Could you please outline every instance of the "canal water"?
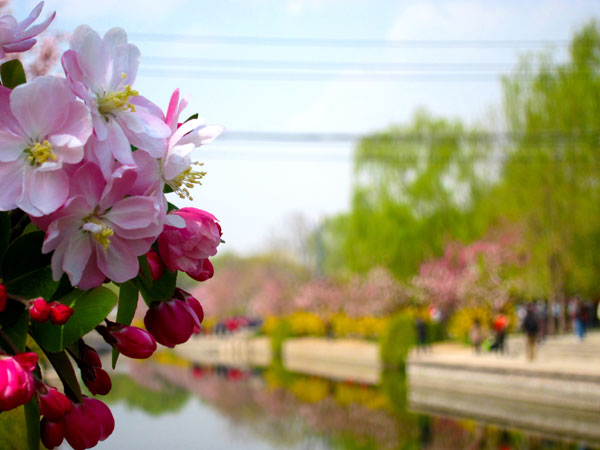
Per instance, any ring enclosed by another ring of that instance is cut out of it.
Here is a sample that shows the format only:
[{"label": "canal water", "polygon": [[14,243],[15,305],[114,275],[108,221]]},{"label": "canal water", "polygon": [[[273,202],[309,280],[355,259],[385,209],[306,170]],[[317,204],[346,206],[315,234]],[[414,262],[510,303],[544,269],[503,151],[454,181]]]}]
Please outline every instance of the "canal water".
[{"label": "canal water", "polygon": [[120,372],[113,375],[113,390],[104,399],[110,406],[117,423],[113,436],[98,445],[97,449],[146,449],[268,450],[275,449],[335,449],[360,450],[383,449],[498,449],[539,449],[552,450],[597,448],[593,443],[577,441],[566,436],[557,438],[512,427],[508,428],[466,417],[459,418],[413,411],[407,401],[407,390],[404,376],[400,373],[384,374],[379,385],[370,385],[291,373],[276,365],[263,369],[255,369],[199,366],[168,355],[157,360],[141,362],[124,360],[119,362]]}]

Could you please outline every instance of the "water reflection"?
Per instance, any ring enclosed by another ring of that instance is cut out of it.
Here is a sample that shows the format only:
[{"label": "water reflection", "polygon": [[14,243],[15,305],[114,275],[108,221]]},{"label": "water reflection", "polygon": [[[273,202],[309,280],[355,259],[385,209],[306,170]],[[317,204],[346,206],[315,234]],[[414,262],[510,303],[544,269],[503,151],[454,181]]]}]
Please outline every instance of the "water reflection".
[{"label": "water reflection", "polygon": [[117,419],[117,428],[113,437],[98,447],[104,449],[142,448],[149,449],[176,448],[204,449],[349,449],[466,449],[574,449],[585,448],[574,443],[546,440],[533,433],[502,429],[492,425],[481,424],[464,417],[457,419],[413,413],[408,410],[405,378],[399,373],[385,374],[379,385],[332,381],[328,379],[291,373],[276,365],[263,370],[199,366],[171,357],[164,361],[135,362],[129,361],[122,366],[126,372],[113,377],[113,390],[107,399]]}]

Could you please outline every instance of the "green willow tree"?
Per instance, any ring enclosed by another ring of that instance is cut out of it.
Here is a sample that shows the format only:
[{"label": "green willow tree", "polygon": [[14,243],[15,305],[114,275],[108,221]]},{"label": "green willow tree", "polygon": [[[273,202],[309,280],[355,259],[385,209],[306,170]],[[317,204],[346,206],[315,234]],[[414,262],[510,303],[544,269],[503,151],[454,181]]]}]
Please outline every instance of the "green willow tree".
[{"label": "green willow tree", "polygon": [[415,274],[422,261],[440,254],[447,240],[453,238],[468,240],[481,233],[482,224],[472,214],[474,207],[489,189],[489,182],[481,165],[491,145],[474,132],[467,132],[460,122],[434,118],[423,110],[415,114],[412,125],[396,128],[363,138],[355,153],[355,179],[351,213],[328,219],[323,231],[327,257],[326,269],[345,267],[351,271],[363,273],[378,265],[386,267],[400,279],[405,279]]},{"label": "green willow tree", "polygon": [[421,263],[442,253],[445,242],[457,240],[467,243],[505,227],[521,229],[522,262],[511,275],[520,278],[521,292],[511,294],[527,298],[544,298],[561,301],[573,293],[596,298],[600,293],[600,212],[600,28],[594,21],[575,35],[566,61],[559,64],[546,54],[524,58],[515,73],[503,79],[505,133],[481,133],[467,129],[458,122],[435,118],[423,112],[417,112],[411,126],[393,129],[363,138],[355,152],[355,177],[352,207],[349,213],[329,218],[322,231],[327,257],[325,266],[328,271],[366,272],[374,266],[384,265],[400,279],[407,279],[416,274]]},{"label": "green willow tree", "polygon": [[600,274],[600,135],[600,29],[594,21],[576,34],[570,46],[569,57],[565,63],[557,64],[547,57],[523,61],[518,71],[512,76],[504,79],[505,110],[511,133],[517,136],[514,147],[508,151],[502,182],[494,192],[490,203],[507,218],[523,225],[525,234],[524,239],[529,259],[522,272],[526,295],[543,297],[559,301],[564,300],[566,295],[581,294],[587,296],[598,296],[600,291],[597,281]]}]

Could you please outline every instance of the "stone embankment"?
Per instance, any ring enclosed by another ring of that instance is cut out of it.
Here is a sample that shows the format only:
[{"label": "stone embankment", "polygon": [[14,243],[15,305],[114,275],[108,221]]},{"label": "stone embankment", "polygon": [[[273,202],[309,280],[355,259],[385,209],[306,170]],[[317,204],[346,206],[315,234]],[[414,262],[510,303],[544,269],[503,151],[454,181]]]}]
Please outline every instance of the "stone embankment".
[{"label": "stone embankment", "polygon": [[510,350],[507,355],[487,354],[476,355],[470,348],[448,344],[435,345],[430,352],[411,353],[407,366],[408,392],[409,405],[412,409],[426,413],[468,418],[504,427],[514,427],[546,437],[574,440],[596,446],[600,445],[600,350],[600,333],[589,334],[585,342],[579,342],[572,336],[563,336],[547,339],[538,349],[535,361],[527,361],[523,353],[524,339],[519,337],[509,340]]}]

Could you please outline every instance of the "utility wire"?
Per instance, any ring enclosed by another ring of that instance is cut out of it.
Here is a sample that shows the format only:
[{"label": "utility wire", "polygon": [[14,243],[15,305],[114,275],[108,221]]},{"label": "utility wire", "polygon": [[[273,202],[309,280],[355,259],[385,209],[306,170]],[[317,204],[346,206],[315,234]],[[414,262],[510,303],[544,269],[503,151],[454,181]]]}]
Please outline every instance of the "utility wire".
[{"label": "utility wire", "polygon": [[142,65],[157,68],[173,67],[178,65],[186,67],[195,66],[217,68],[227,67],[231,68],[287,70],[291,69],[302,70],[356,70],[379,71],[414,70],[451,71],[510,70],[515,67],[516,63],[506,62],[502,63],[474,62],[457,62],[453,63],[433,62],[428,63],[418,62],[347,62],[313,61],[265,60],[243,59],[217,59],[205,58],[144,56]]},{"label": "utility wire", "polygon": [[[337,82],[435,82],[497,82],[502,74],[497,72],[447,72],[443,73],[425,72],[391,73],[336,71],[302,72],[256,70],[257,71],[217,69],[194,69],[166,67],[145,67],[140,67],[140,74],[147,77],[167,78],[174,77],[197,79],[237,80],[248,81],[314,81],[314,82],[335,80]],[[511,78],[528,80],[539,74],[511,74]],[[582,73],[580,77],[587,77],[590,73]],[[575,72],[573,76],[579,76]]]},{"label": "utility wire", "polygon": [[151,42],[172,42],[198,44],[234,45],[249,46],[268,46],[354,48],[420,48],[497,48],[520,49],[565,46],[570,44],[570,40],[420,40],[408,39],[402,40],[362,39],[312,38],[280,37],[237,36],[198,35],[182,34],[130,33],[130,41]]},{"label": "utility wire", "polygon": [[582,133],[565,132],[553,130],[525,133],[503,132],[442,133],[417,133],[391,132],[384,134],[370,134],[327,132],[298,132],[244,131],[227,130],[219,137],[219,141],[244,142],[312,143],[352,143],[362,140],[375,143],[379,142],[392,144],[401,143],[426,143],[446,141],[486,143],[506,143],[510,142],[527,143],[583,142],[594,143],[600,147],[600,129]]}]

